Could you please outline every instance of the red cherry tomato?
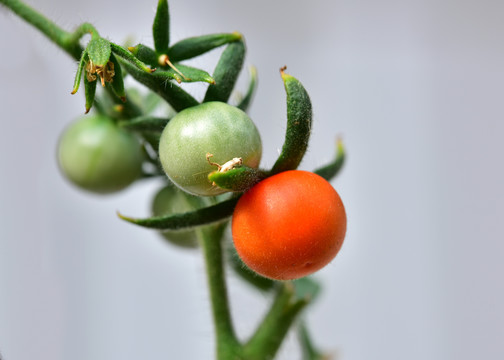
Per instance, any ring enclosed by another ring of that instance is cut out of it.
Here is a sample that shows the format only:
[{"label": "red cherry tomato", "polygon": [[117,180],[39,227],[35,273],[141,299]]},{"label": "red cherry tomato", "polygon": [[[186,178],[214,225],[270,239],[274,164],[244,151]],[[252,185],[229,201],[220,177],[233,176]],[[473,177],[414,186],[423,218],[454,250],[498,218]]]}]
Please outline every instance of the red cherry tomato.
[{"label": "red cherry tomato", "polygon": [[325,266],[336,256],[342,245],[346,231],[346,213],[342,202],[338,194],[326,180],[316,174],[304,171],[293,170],[280,173],[261,181],[240,198],[234,212],[232,222],[232,235],[237,252],[245,264],[260,275],[277,280],[288,280],[300,278],[309,275]]}]

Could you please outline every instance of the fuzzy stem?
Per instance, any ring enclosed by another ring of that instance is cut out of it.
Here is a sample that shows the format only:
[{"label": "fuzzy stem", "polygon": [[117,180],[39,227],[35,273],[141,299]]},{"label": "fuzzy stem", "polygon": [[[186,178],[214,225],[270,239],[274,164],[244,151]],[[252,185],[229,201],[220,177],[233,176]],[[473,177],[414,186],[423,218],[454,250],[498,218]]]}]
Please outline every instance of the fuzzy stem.
[{"label": "fuzzy stem", "polygon": [[254,334],[244,346],[244,358],[253,360],[272,359],[280,347],[287,333],[297,316],[308,303],[306,299],[295,300],[294,286],[290,282],[286,282],[279,287],[277,294],[269,311],[266,315]]},{"label": "fuzzy stem", "polygon": [[84,34],[89,33],[93,36],[97,36],[98,34],[92,25],[88,24],[83,24],[73,33],[68,32],[59,27],[53,22],[29,6],[18,0],[0,0],[0,3],[3,4],[27,22],[39,30],[51,40],[75,59],[77,60],[80,58],[82,51],[79,40]]},{"label": "fuzzy stem", "polygon": [[222,246],[222,237],[225,225],[218,225],[200,228],[196,231],[200,239],[204,254],[212,311],[216,334],[217,352],[217,360],[234,360],[241,357],[238,355],[241,351],[241,346],[236,337],[232,323],[227,293],[223,261]]}]

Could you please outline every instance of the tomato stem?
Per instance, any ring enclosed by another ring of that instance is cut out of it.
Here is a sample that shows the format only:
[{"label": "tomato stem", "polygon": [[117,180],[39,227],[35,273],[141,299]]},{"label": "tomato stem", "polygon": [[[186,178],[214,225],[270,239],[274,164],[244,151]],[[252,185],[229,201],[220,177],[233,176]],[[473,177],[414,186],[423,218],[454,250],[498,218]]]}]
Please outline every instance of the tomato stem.
[{"label": "tomato stem", "polygon": [[67,32],[38,12],[31,7],[18,0],[0,0],[0,2],[10,9],[20,17],[40,31],[76,60],[79,60],[82,52],[82,48],[79,43],[79,40],[84,34],[88,33],[96,37],[98,34],[95,28],[91,25],[86,23],[81,25],[74,33]]},{"label": "tomato stem", "polygon": [[294,285],[290,282],[285,282],[278,288],[276,296],[270,309],[259,326],[254,334],[244,346],[244,358],[249,359],[272,359],[280,347],[287,333],[297,316],[308,303],[308,299],[302,299],[296,300]]},{"label": "tomato stem", "polygon": [[222,360],[228,360],[236,359],[241,351],[241,345],[236,337],[231,318],[227,290],[223,260],[222,245],[222,238],[225,225],[222,224],[198,229],[197,234],[200,240],[204,255],[206,266],[206,270],[212,308],[213,319],[216,333],[217,353],[217,359]]}]

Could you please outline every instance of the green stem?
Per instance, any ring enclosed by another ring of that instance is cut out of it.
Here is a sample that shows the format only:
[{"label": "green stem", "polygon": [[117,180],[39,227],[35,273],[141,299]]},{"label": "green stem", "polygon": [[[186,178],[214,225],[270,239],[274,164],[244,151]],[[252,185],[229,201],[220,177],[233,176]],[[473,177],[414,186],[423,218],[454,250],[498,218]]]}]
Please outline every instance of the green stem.
[{"label": "green stem", "polygon": [[295,300],[295,291],[292,283],[286,282],[279,288],[275,299],[269,311],[266,315],[254,334],[244,346],[244,358],[253,360],[272,359],[280,347],[287,333],[297,316],[308,303],[307,299]]},{"label": "green stem", "polygon": [[80,57],[82,52],[82,48],[79,43],[79,40],[84,34],[89,33],[96,37],[98,34],[92,25],[88,24],[83,24],[73,33],[68,32],[59,27],[53,22],[29,6],[18,0],[0,0],[0,2],[30,24],[39,30],[51,40],[75,59],[78,60]]},{"label": "green stem", "polygon": [[197,233],[201,241],[206,265],[207,279],[208,282],[214,323],[216,335],[217,351],[217,360],[235,360],[240,358],[241,346],[236,336],[232,323],[227,293],[223,260],[222,245],[222,237],[225,226],[223,225],[205,227],[198,229]]},{"label": "green stem", "polygon": [[313,343],[306,325],[303,321],[300,321],[298,328],[298,337],[301,345],[303,357],[304,360],[328,360],[330,359],[329,355],[323,353],[317,350]]},{"label": "green stem", "polygon": [[195,99],[188,93],[178,86],[173,84],[164,77],[155,74],[157,73],[155,72],[151,74],[139,69],[134,65],[127,61],[121,59],[122,64],[126,70],[133,78],[147,87],[162,98],[169,104],[170,104],[175,111],[179,112],[189,107],[199,105],[198,101]]}]

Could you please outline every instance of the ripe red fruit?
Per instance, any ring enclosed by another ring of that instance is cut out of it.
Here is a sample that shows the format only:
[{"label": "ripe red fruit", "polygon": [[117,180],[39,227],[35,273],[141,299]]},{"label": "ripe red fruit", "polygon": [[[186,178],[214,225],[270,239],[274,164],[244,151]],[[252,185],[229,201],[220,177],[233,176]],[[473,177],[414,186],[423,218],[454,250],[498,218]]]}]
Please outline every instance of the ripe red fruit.
[{"label": "ripe red fruit", "polygon": [[309,275],[325,266],[336,256],[342,245],[346,231],[346,213],[339,195],[325,179],[313,173],[295,170],[283,172],[261,181],[241,197],[234,211],[232,222],[232,230],[233,240],[237,251],[244,263],[257,273],[268,278],[279,280],[288,280],[300,278]]}]

